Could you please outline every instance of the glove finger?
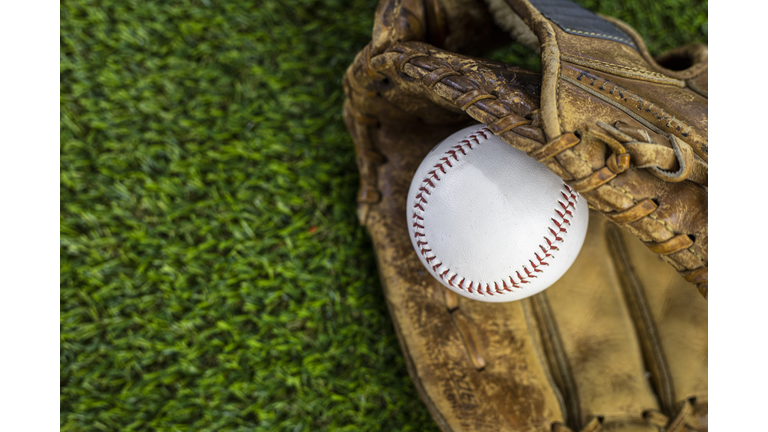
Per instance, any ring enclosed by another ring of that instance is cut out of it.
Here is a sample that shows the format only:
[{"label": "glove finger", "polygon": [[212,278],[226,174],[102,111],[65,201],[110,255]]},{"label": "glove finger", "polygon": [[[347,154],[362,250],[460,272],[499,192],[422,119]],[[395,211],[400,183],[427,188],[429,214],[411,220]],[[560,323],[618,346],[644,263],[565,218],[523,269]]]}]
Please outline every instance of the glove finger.
[{"label": "glove finger", "polygon": [[543,347],[551,370],[564,399],[567,413],[567,426],[578,431],[598,418],[604,430],[619,431],[657,431],[643,416],[644,411],[660,411],[656,395],[648,380],[638,337],[622,295],[615,270],[611,262],[606,236],[606,227],[611,223],[592,210],[586,239],[579,256],[567,273],[550,288],[529,299],[542,332]]},{"label": "glove finger", "polygon": [[662,412],[671,420],[684,413],[684,406],[690,403],[691,409],[684,421],[696,430],[706,430],[708,406],[708,314],[706,301],[691,291],[683,288],[687,282],[666,266],[661,266],[657,257],[651,253],[631,234],[610,226],[606,233],[611,254],[620,282],[623,294],[642,345],[644,360],[650,375],[651,382],[659,399]]}]

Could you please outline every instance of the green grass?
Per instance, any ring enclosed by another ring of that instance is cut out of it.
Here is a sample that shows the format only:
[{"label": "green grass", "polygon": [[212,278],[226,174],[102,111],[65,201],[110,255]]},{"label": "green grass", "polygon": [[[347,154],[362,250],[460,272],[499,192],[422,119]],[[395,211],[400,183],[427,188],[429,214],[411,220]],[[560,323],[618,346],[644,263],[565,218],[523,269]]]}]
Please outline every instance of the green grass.
[{"label": "green grass", "polygon": [[[384,304],[368,235],[355,221],[355,197],[358,179],[352,143],[343,126],[341,77],[348,64],[369,39],[376,1],[196,1],[156,2],[79,0],[61,3],[61,420],[62,431],[196,430],[301,431],[334,430],[437,431],[410,381]],[[583,4],[636,25],[655,54],[682,43],[707,40],[707,4],[674,0],[633,2],[584,0]],[[535,66],[536,58],[522,49],[512,48],[494,53],[499,58]]]}]

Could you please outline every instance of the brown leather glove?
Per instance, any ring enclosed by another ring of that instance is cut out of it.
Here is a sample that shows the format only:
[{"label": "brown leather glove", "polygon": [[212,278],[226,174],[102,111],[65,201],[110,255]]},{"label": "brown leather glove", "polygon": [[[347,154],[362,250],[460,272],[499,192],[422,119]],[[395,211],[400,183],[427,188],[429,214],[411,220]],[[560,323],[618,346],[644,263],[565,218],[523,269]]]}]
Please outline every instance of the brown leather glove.
[{"label": "brown leather glove", "polygon": [[[706,260],[706,153],[699,155],[706,138],[706,99],[693,89],[706,95],[706,77],[681,78],[686,71],[667,74],[644,53],[616,47],[617,55],[610,58],[571,49],[580,36],[560,32],[526,3],[519,5],[544,41],[543,76],[504,64],[455,54],[507,40],[492,21],[514,20],[506,4],[495,5],[493,14],[480,0],[408,1],[382,0],[377,11],[372,41],[358,56],[345,75],[345,121],[355,143],[361,177],[358,214],[371,233],[385,295],[412,379],[437,424],[445,431],[674,431],[707,430],[707,304],[674,269],[663,263],[654,252],[681,270],[688,254]],[[460,298],[444,288],[424,270],[411,245],[405,219],[406,196],[413,173],[429,149],[454,132],[479,120],[512,145],[535,157],[582,192],[593,208],[584,248],[571,269],[551,288],[531,298],[511,303],[489,304]],[[629,94],[645,88],[656,98],[650,114],[665,112],[697,126],[665,133],[663,120],[630,111]],[[572,67],[577,56],[589,57],[594,69],[576,65],[601,79],[580,84],[586,75],[551,74],[552,61],[559,72]],[[675,91],[687,102],[703,101],[703,118],[687,117],[683,102],[674,111],[665,101]],[[706,266],[681,271],[706,291]],[[624,98],[612,103],[608,81],[621,83]],[[549,58],[553,43],[560,48],[560,56]],[[630,46],[600,39],[607,46]],[[647,61],[643,67],[626,59]],[[693,51],[677,51],[677,59]],[[706,64],[692,66],[706,73]]]}]

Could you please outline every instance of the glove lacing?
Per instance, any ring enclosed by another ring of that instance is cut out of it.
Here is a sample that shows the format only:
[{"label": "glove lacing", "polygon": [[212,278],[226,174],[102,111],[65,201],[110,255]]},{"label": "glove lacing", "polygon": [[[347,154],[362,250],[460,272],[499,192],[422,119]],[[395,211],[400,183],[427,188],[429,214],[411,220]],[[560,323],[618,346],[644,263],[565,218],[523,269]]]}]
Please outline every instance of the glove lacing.
[{"label": "glove lacing", "polygon": [[[695,403],[695,398],[689,398],[682,403],[680,410],[675,417],[671,418],[657,411],[650,410],[643,413],[643,417],[651,424],[658,427],[660,431],[667,432],[676,432],[697,431],[696,426],[688,422],[693,411]],[[598,416],[593,418],[578,432],[601,432],[604,417]],[[574,432],[572,429],[560,423],[557,423],[552,426],[552,432]]]}]

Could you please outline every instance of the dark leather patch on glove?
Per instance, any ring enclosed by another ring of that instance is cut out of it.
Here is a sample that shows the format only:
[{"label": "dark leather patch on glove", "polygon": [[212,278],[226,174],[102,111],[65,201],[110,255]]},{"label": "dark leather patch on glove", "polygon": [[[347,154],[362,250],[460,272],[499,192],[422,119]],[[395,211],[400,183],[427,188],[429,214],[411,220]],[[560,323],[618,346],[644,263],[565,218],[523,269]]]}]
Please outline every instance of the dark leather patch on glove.
[{"label": "dark leather patch on glove", "polygon": [[566,32],[571,34],[588,37],[604,39],[620,42],[636,49],[636,47],[630,36],[611,23],[605,20],[593,12],[582,7],[574,2],[567,0],[529,0],[529,2],[547,18],[553,22]]}]

